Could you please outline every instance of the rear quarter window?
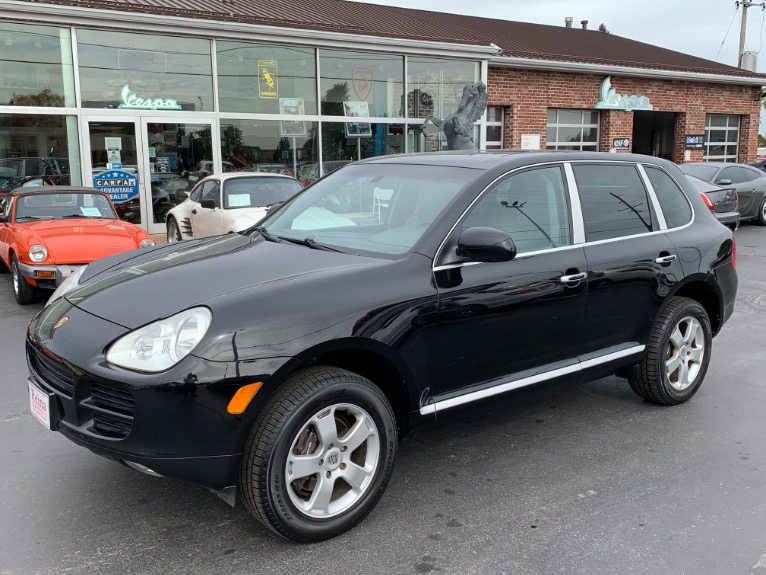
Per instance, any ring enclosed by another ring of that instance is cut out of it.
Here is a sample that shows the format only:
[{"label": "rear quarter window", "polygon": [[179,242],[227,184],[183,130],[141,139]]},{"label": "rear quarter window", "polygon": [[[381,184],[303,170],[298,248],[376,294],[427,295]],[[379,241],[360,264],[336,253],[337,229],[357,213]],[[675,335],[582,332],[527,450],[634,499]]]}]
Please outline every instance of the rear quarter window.
[{"label": "rear quarter window", "polygon": [[657,197],[667,224],[668,228],[674,228],[682,226],[690,222],[692,217],[692,211],[687,198],[684,193],[670,176],[662,170],[656,167],[645,165],[644,167],[653,188]]}]

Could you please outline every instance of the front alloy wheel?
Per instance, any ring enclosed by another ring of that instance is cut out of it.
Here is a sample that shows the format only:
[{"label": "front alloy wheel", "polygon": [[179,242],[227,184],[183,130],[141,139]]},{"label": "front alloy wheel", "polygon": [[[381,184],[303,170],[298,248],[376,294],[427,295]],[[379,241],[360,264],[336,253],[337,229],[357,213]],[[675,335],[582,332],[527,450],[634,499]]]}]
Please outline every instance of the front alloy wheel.
[{"label": "front alloy wheel", "polygon": [[35,297],[36,288],[28,283],[21,274],[16,257],[12,254],[11,259],[11,268],[12,280],[15,298],[18,304],[25,305],[32,303],[34,301]]},{"label": "front alloy wheel", "polygon": [[381,390],[370,381],[356,374],[336,368],[312,367],[297,373],[280,385],[259,413],[246,445],[240,473],[239,490],[245,505],[256,518],[281,536],[300,542],[321,541],[343,533],[361,521],[373,508],[383,493],[392,472],[397,440],[396,420],[390,403]]},{"label": "front alloy wheel", "polygon": [[686,316],[679,321],[669,337],[666,349],[666,376],[671,386],[678,391],[683,391],[695,382],[705,359],[705,335],[700,321],[692,316]]}]

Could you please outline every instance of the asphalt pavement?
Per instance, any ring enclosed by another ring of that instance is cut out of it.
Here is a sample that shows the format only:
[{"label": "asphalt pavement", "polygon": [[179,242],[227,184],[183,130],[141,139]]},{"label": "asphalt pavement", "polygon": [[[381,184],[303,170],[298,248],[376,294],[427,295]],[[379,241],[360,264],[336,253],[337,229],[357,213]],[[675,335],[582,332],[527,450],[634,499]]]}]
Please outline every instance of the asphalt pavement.
[{"label": "asphalt pavement", "polygon": [[488,414],[438,428],[405,440],[400,446],[390,486],[373,513],[352,531],[326,542],[304,546],[284,541],[260,525],[241,507],[232,508],[206,490],[177,481],[149,477],[95,455],[42,426],[29,414],[23,340],[28,322],[43,306],[43,300],[23,308],[14,302],[9,274],[0,276],[0,574],[371,574],[488,574],[537,575],[557,573],[591,575],[766,575],[766,386],[764,378],[766,327],[766,228],[746,224],[737,231],[739,290],[735,314],[714,341],[712,362],[702,389],[689,403],[663,408],[640,400],[622,379],[609,378],[577,386],[545,385],[515,393]]}]

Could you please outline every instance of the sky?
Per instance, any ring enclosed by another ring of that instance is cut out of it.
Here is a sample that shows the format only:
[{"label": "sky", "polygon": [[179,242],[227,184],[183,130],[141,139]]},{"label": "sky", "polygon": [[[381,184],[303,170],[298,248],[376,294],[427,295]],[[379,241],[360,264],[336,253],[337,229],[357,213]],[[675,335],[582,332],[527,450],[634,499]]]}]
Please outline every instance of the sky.
[{"label": "sky", "polygon": [[[482,0],[478,3],[467,0],[360,0],[366,3],[387,5],[534,23],[563,26],[565,16],[572,16],[574,27],[580,27],[581,20],[589,20],[589,29],[597,29],[602,22],[613,34],[737,67],[742,8],[737,9],[733,0]],[[747,10],[746,50],[758,52],[758,72],[766,73],[766,55],[764,37],[766,12],[754,2]]]}]

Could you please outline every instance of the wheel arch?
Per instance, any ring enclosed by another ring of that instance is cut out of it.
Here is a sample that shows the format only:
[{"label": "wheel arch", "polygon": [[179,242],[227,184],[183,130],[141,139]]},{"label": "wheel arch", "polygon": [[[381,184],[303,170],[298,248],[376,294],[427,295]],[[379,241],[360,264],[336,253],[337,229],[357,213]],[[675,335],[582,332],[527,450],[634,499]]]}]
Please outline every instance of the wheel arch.
[{"label": "wheel arch", "polygon": [[686,282],[677,289],[672,295],[678,297],[685,297],[698,302],[706,311],[711,324],[713,335],[717,335],[722,326],[723,322],[722,311],[723,307],[722,296],[710,283],[701,278],[697,278]]}]

